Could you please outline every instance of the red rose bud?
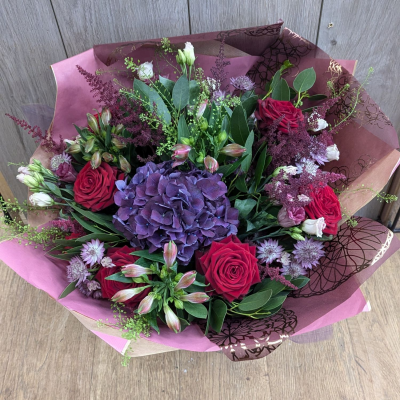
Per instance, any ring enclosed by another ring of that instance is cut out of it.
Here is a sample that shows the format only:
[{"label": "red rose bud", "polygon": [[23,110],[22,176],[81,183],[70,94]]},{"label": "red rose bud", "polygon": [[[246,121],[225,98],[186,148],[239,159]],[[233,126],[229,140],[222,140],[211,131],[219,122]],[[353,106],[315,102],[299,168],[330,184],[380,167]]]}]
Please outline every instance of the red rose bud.
[{"label": "red rose bud", "polygon": [[108,126],[111,119],[111,114],[109,110],[110,109],[103,109],[102,113],[101,114],[101,119],[104,126]]},{"label": "red rose bud", "polygon": [[127,174],[131,172],[131,167],[130,163],[126,160],[126,158],[120,155],[119,157],[119,161],[121,170]]},{"label": "red rose bud", "polygon": [[150,311],[154,301],[154,296],[151,294],[149,294],[141,301],[138,307],[138,313],[141,314],[146,314]]},{"label": "red rose bud", "polygon": [[104,152],[102,155],[103,160],[108,163],[113,161],[114,157],[109,153],[108,152]]},{"label": "red rose bud", "polygon": [[234,143],[226,146],[221,149],[220,152],[221,153],[228,156],[235,157],[240,157],[246,150],[246,148],[238,144]]},{"label": "red rose bud", "polygon": [[87,117],[88,125],[93,132],[97,134],[99,133],[99,128],[97,120],[92,114],[88,113],[87,112]]},{"label": "red rose bud", "polygon": [[163,308],[164,310],[166,322],[168,327],[176,333],[180,332],[181,328],[180,322],[178,317],[177,316],[167,304],[165,304]]},{"label": "red rose bud", "polygon": [[204,163],[206,170],[210,172],[211,173],[213,173],[217,171],[219,167],[217,160],[210,156],[208,156],[204,158]]},{"label": "red rose bud", "polygon": [[165,244],[164,247],[164,257],[165,263],[168,268],[171,268],[174,263],[175,263],[177,255],[178,250],[176,245],[173,241],[169,241],[171,242]]},{"label": "red rose bud", "polygon": [[141,286],[143,287],[139,287],[131,289],[126,289],[118,291],[112,298],[111,300],[115,301],[116,302],[125,302],[141,292],[146,288],[149,286]]},{"label": "red rose bud", "polygon": [[101,165],[101,155],[99,151],[96,151],[92,156],[90,161],[92,169],[96,169],[97,168]]},{"label": "red rose bud", "polygon": [[198,111],[196,117],[197,115],[197,119],[199,119],[204,113],[206,109],[208,103],[208,99],[205,100],[205,101],[200,104]]},{"label": "red rose bud", "polygon": [[154,272],[149,268],[144,267],[134,264],[129,264],[124,267],[121,271],[126,277],[135,278],[137,278],[143,275],[151,274]]},{"label": "red rose bud", "polygon": [[183,275],[175,287],[174,290],[175,291],[189,287],[195,280],[196,278],[196,271],[189,271]]},{"label": "red rose bud", "polygon": [[209,300],[209,296],[205,293],[201,292],[194,292],[196,293],[192,293],[185,295],[179,297],[180,300],[192,303],[203,303]]}]

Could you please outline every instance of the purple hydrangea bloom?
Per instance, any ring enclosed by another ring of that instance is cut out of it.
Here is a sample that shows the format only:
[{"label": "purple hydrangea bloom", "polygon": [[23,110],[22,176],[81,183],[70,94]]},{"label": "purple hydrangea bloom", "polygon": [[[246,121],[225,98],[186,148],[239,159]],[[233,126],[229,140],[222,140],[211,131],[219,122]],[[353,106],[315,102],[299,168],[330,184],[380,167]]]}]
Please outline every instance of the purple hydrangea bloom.
[{"label": "purple hydrangea bloom", "polygon": [[227,187],[221,180],[220,174],[212,174],[204,170],[197,169],[192,166],[190,171],[184,172],[172,168],[172,161],[156,164],[151,162],[137,169],[136,173],[128,185],[121,185],[121,189],[115,194],[115,203],[120,207],[113,220],[115,227],[123,233],[133,247],[149,248],[150,253],[162,248],[164,244],[173,239],[179,249],[177,257],[183,265],[188,263],[199,246],[207,246],[216,241],[237,233],[238,219],[238,210],[232,207],[226,195]]},{"label": "purple hydrangea bloom", "polygon": [[301,264],[303,268],[307,268],[311,269],[314,266],[318,264],[320,258],[325,254],[323,250],[324,245],[323,242],[317,241],[311,239],[305,238],[305,241],[298,241],[294,246],[296,250],[293,250],[293,254],[296,260]]},{"label": "purple hydrangea bloom", "polygon": [[255,85],[254,83],[249,77],[245,76],[239,76],[235,78],[231,78],[230,81],[231,85],[235,87],[237,89],[243,91],[249,91],[253,89]]}]

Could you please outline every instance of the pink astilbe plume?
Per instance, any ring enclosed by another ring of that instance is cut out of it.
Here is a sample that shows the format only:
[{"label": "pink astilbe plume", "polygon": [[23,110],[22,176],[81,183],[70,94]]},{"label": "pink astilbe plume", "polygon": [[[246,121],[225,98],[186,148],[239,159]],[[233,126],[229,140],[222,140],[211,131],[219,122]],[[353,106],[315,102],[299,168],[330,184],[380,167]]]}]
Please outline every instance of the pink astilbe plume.
[{"label": "pink astilbe plume", "polygon": [[260,276],[261,280],[265,279],[269,275],[270,279],[281,283],[286,286],[291,288],[295,290],[299,289],[289,281],[282,275],[280,275],[280,273],[279,268],[271,267],[268,264],[263,266],[259,265]]},{"label": "pink astilbe plume", "polygon": [[37,126],[31,126],[27,121],[19,119],[7,113],[5,115],[12,119],[15,123],[23,129],[28,130],[28,134],[34,138],[36,143],[42,147],[46,152],[57,154],[61,154],[65,150],[65,146],[62,138],[60,135],[60,142],[58,143],[54,141],[51,135],[48,130],[44,132]]},{"label": "pink astilbe plume", "polygon": [[218,82],[220,86],[220,90],[225,91],[229,88],[229,84],[224,87],[222,87],[222,83],[226,78],[228,74],[225,70],[226,66],[230,65],[230,61],[225,61],[224,49],[225,43],[225,37],[223,37],[222,42],[221,40],[219,52],[215,62],[215,66],[211,68],[211,72],[213,76],[214,79]]},{"label": "pink astilbe plume", "polygon": [[150,148],[150,156],[146,148],[145,153],[137,156],[140,161],[144,160],[153,161],[156,157],[154,149],[165,139],[162,129],[162,123],[158,124],[157,128],[153,128],[145,121],[140,118],[140,114],[148,114],[141,101],[133,98],[128,98],[119,92],[112,82],[104,82],[99,76],[92,74],[81,67],[77,66],[79,72],[82,74],[89,85],[96,101],[109,109],[112,116],[111,125],[115,125],[122,124],[131,135],[130,138],[117,137],[121,142],[134,144],[137,147]]}]

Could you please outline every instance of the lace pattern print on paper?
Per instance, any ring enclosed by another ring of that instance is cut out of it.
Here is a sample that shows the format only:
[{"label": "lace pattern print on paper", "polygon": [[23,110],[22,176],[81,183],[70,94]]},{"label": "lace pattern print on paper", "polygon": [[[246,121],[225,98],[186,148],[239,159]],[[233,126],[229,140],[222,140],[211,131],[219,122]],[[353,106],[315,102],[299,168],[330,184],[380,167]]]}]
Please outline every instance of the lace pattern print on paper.
[{"label": "lace pattern print on paper", "polygon": [[[265,357],[281,345],[284,340],[294,333],[297,325],[297,317],[293,311],[282,308],[278,313],[270,317],[261,320],[229,318],[225,320],[224,324],[220,333],[217,333],[211,330],[207,336],[210,341],[218,345],[227,357],[234,361],[242,361],[255,359]],[[206,326],[201,326],[203,330]]]},{"label": "lace pattern print on paper", "polygon": [[346,166],[342,166],[336,167],[331,168],[329,172],[346,175],[346,179],[340,179],[335,182],[330,184],[331,187],[336,188],[341,188],[343,185],[347,187],[359,177],[374,164],[377,160],[373,158],[369,155],[365,154],[355,161],[350,167]]},{"label": "lace pattern print on paper", "polygon": [[284,61],[288,60],[296,67],[299,63],[302,57],[307,56],[316,47],[314,45],[293,32],[287,29],[286,34],[277,39],[272,45],[267,47],[261,55],[262,60],[254,65],[247,75],[255,82],[257,87],[263,89],[267,81],[271,80],[276,71],[282,66]]},{"label": "lace pattern print on paper", "polygon": [[393,235],[389,229],[375,221],[358,217],[360,218],[356,218],[358,225],[350,228],[347,224],[343,224],[335,238],[331,241],[326,243],[325,251],[326,253],[325,257],[321,259],[319,266],[314,268],[309,273],[310,283],[303,288],[297,291],[292,292],[289,296],[300,298],[300,297],[307,298],[314,296],[319,296],[334,290],[358,273],[371,266],[383,257],[390,245]]}]

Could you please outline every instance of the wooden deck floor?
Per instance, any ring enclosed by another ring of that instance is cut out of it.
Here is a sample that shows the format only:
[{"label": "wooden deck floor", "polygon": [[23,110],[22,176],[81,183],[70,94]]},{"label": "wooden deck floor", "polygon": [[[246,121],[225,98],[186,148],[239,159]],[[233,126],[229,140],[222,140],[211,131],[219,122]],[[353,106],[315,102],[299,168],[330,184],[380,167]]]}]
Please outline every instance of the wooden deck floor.
[{"label": "wooden deck floor", "polygon": [[288,341],[267,358],[251,362],[233,363],[221,354],[213,353],[206,354],[181,351],[134,359],[127,368],[121,366],[119,354],[85,328],[67,311],[44,293],[29,285],[5,265],[0,263],[0,301],[2,305],[0,337],[0,399],[78,400],[95,399],[180,399],[184,400],[209,399],[285,400],[356,399],[400,400],[400,278],[400,251],[381,267],[362,288],[373,310],[335,325],[333,339],[311,344],[298,344]]}]

